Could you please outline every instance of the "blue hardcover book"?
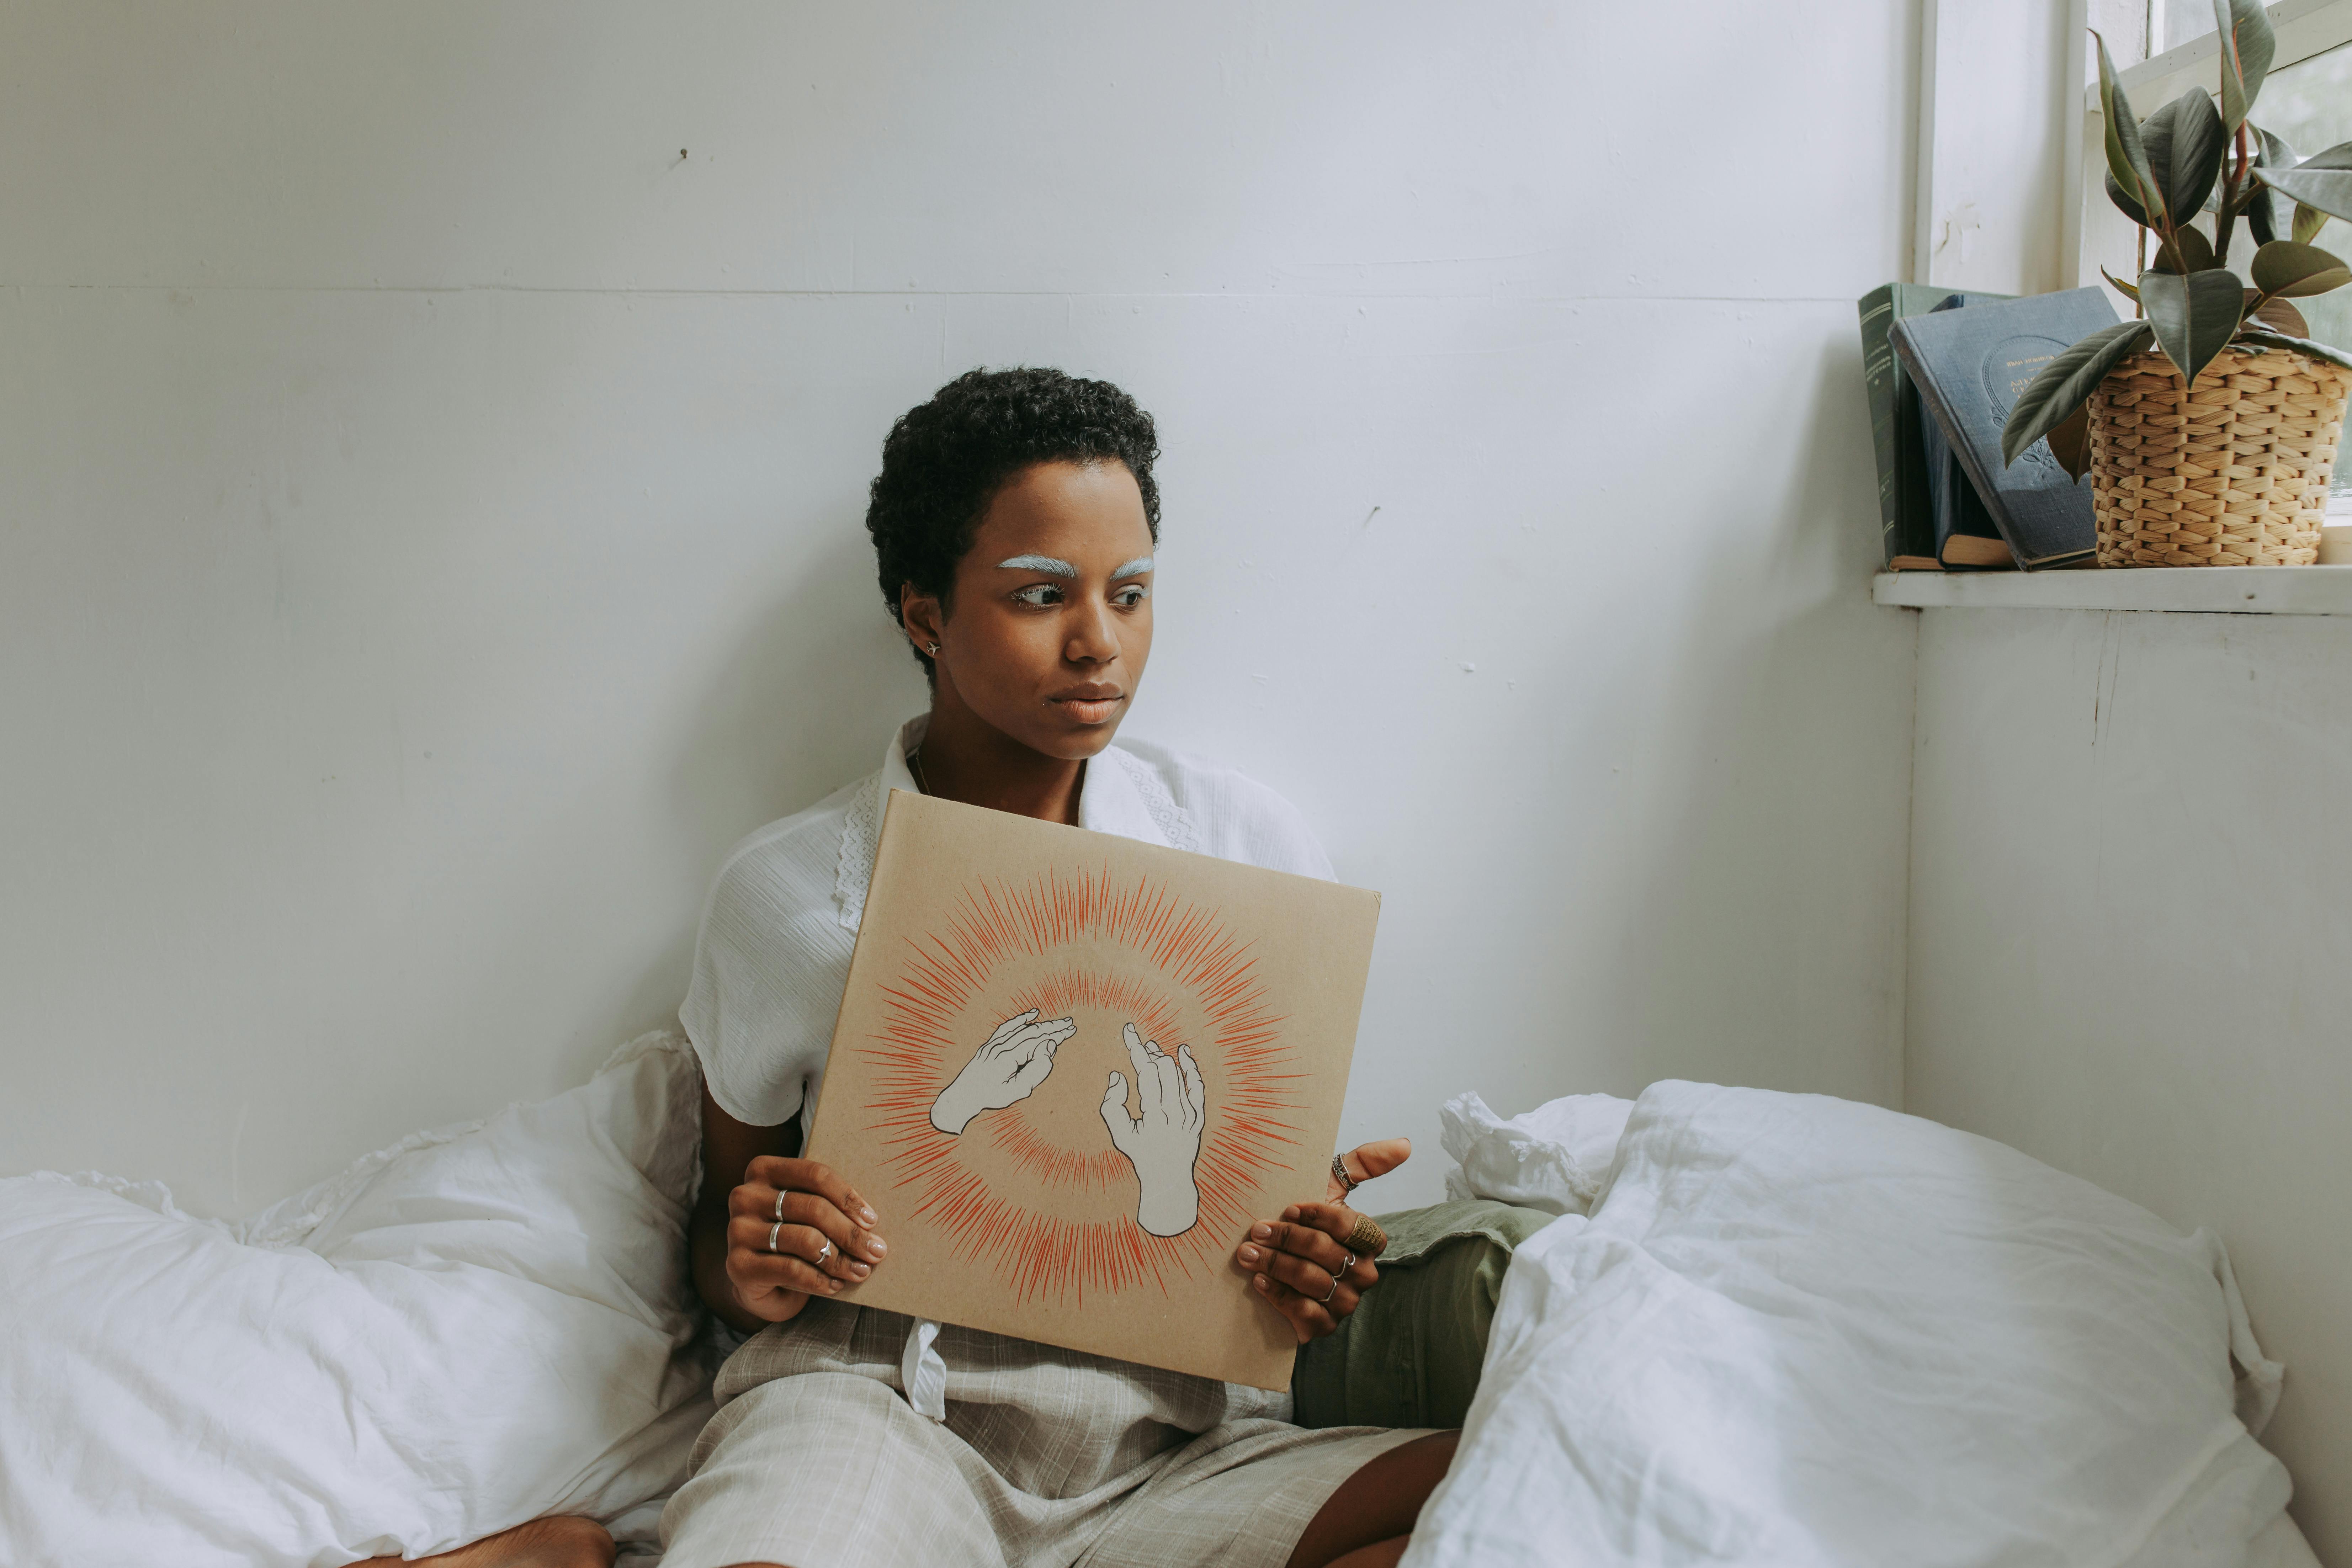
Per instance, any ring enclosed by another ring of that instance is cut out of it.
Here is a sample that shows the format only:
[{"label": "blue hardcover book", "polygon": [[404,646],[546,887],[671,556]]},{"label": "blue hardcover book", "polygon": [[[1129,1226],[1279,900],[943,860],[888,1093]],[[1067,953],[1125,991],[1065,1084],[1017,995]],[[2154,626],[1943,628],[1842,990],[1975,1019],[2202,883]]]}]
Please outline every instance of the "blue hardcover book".
[{"label": "blue hardcover book", "polygon": [[2000,432],[2015,399],[2051,360],[2084,336],[2117,321],[2103,289],[2089,288],[2016,300],[1989,301],[1910,318],[1893,323],[1889,341],[1944,438],[2020,565],[2029,570],[2067,564],[2094,555],[2096,539],[2088,478],[2072,479],[2042,440],[2007,467],[2000,458]]}]

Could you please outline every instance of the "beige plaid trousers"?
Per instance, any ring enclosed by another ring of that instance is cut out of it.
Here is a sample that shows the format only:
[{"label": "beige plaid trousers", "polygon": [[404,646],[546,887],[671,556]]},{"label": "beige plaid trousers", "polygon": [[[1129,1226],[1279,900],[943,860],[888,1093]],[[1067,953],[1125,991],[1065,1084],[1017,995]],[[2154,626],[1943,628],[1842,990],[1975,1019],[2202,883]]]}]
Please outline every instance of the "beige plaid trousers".
[{"label": "beige plaid trousers", "polygon": [[721,1408],[697,1442],[690,1478],[664,1511],[664,1568],[720,1568],[761,1562],[798,1568],[1279,1568],[1315,1512],[1349,1474],[1418,1432],[1360,1427],[1306,1430],[1288,1424],[1289,1397],[948,1325],[936,1344],[948,1371],[946,1423],[917,1415],[903,1397],[898,1369],[910,1319],[837,1302],[812,1301],[796,1320],[763,1330],[726,1362],[714,1390]]}]

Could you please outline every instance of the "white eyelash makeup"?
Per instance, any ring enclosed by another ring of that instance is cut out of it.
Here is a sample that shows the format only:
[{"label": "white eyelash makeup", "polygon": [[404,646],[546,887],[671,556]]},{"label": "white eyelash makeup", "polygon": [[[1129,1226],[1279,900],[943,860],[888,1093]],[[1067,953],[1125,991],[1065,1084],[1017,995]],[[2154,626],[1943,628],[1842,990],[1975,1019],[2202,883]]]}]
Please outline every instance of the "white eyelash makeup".
[{"label": "white eyelash makeup", "polygon": [[999,564],[1001,569],[1036,572],[1050,575],[1075,580],[1079,574],[1073,563],[1055,558],[1032,554],[1024,554],[1002,561]]},{"label": "white eyelash makeup", "polygon": [[1151,555],[1132,560],[1120,565],[1112,574],[1114,580],[1124,578],[1152,571],[1154,567],[1154,559]]}]

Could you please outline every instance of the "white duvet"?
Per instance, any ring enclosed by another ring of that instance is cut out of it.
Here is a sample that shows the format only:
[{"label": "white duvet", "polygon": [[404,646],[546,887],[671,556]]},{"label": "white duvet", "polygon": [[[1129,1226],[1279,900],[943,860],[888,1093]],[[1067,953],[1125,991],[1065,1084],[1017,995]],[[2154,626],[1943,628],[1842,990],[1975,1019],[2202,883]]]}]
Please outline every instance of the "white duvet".
[{"label": "white duvet", "polygon": [[2145,1211],[1994,1142],[1879,1109],[1825,1098],[1662,1082],[1638,1100],[1590,1215],[1568,1215],[1518,1249],[1497,1309],[1483,1380],[1450,1475],[1423,1512],[1405,1565],[2238,1565],[2268,1526],[2288,1537],[2286,1472],[2250,1435],[2275,1402],[2281,1371],[2256,1349],[2220,1244],[2205,1233],[2184,1237]]},{"label": "white duvet", "polygon": [[[1997,1144],[1874,1108],[1812,1097],[1664,1083],[1633,1106],[1592,1097],[1507,1121],[1465,1097],[1447,1110],[1463,1185],[1499,1184],[1567,1212],[1514,1259],[1458,1460],[1421,1519],[1407,1564],[2118,1565],[2237,1565],[2260,1536],[2266,1563],[2311,1563],[2283,1513],[2287,1477],[2249,1434],[2274,1402],[2280,1371],[2254,1348],[2220,1247]],[[415,1137],[238,1227],[179,1215],[160,1190],[87,1176],[0,1179],[0,1563],[11,1568],[334,1568],[366,1555],[436,1552],[550,1511],[593,1513],[649,1550],[654,1502],[676,1484],[709,1405],[684,1259],[684,1209],[695,1178],[698,1076],[682,1041],[648,1038],[579,1090],[465,1128]]]},{"label": "white duvet", "polygon": [[580,1089],[465,1127],[415,1136],[236,1227],[180,1215],[159,1186],[44,1174],[0,1181],[0,1563],[9,1568],[332,1568],[370,1555],[439,1552],[549,1512],[579,1512],[647,1527],[641,1505],[675,1487],[710,1406],[685,1272],[684,1207],[695,1176],[698,1074],[682,1039],[648,1037]]}]

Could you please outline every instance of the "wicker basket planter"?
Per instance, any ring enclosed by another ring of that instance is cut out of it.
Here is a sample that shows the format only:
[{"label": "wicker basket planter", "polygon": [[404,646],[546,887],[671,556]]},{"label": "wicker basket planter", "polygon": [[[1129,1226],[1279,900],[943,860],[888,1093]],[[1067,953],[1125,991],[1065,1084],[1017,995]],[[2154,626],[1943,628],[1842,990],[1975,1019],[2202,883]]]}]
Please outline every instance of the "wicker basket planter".
[{"label": "wicker basket planter", "polygon": [[2103,381],[2089,400],[2089,443],[2100,566],[2295,565],[2315,563],[2330,477],[2352,381],[2352,371],[2293,353],[2273,350],[2252,355],[2229,351],[2207,367],[2185,399],[2179,372],[2160,353],[2134,353]]}]

